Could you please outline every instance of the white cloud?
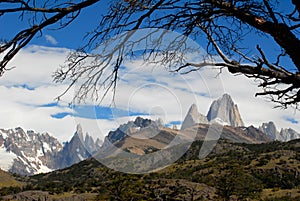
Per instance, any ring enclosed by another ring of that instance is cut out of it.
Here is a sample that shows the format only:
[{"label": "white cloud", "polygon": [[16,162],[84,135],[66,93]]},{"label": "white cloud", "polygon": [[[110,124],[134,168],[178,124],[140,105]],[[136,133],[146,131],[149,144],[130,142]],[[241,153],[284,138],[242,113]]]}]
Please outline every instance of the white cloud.
[{"label": "white cloud", "polygon": [[[220,96],[225,92],[230,94],[238,106],[245,124],[259,126],[262,122],[274,121],[278,128],[287,127],[300,131],[300,125],[287,121],[287,116],[300,122],[300,115],[291,109],[285,110],[273,109],[273,104],[261,98],[255,98],[254,94],[259,90],[254,82],[242,76],[234,76],[225,71],[217,77],[218,70],[206,69],[185,75],[171,74],[162,67],[151,65],[143,65],[141,60],[125,63],[126,68],[120,72],[120,81],[118,85],[115,102],[117,107],[137,112],[150,114],[149,118],[155,119],[161,116],[166,122],[175,121],[182,121],[188,109],[192,103],[196,103],[201,113],[206,114],[212,101]],[[1,96],[0,103],[0,128],[11,128],[20,126],[26,129],[31,129],[41,132],[48,131],[62,141],[70,140],[74,132],[77,123],[81,123],[84,131],[101,138],[107,135],[108,131],[116,128],[123,123],[135,117],[117,117],[114,121],[105,119],[97,120],[79,118],[74,118],[68,115],[61,119],[51,117],[51,115],[66,112],[72,112],[70,108],[65,107],[74,95],[71,90],[56,107],[39,107],[54,102],[56,98],[68,85],[53,84],[51,74],[64,62],[69,50],[65,49],[31,46],[20,52],[9,65],[18,67],[13,70],[5,73],[0,79],[0,92]],[[103,105],[110,105],[111,98],[104,99]],[[31,91],[21,86],[25,84],[31,86]]]},{"label": "white cloud", "polygon": [[[67,112],[71,110],[66,107],[62,107],[58,106],[54,107],[38,107],[39,105],[43,105],[55,102],[55,98],[66,89],[67,85],[57,85],[53,84],[51,75],[58,66],[63,63],[69,50],[60,48],[51,48],[36,46],[31,46],[21,51],[13,60],[9,65],[11,66],[15,66],[16,68],[4,74],[0,79],[0,93],[2,97],[0,100],[0,128],[13,128],[19,126],[29,130],[30,129],[40,132],[48,132],[57,137],[62,141],[69,140],[73,133],[76,127],[74,119],[72,117],[68,116],[63,119],[56,119],[51,117],[51,115],[61,112]],[[73,96],[72,91],[63,98],[67,103]],[[31,91],[21,86],[25,84],[33,88]],[[64,102],[59,103],[63,104]]]},{"label": "white cloud", "polygon": [[57,41],[53,36],[49,35],[45,35],[46,41],[53,45],[59,44],[58,43]]}]

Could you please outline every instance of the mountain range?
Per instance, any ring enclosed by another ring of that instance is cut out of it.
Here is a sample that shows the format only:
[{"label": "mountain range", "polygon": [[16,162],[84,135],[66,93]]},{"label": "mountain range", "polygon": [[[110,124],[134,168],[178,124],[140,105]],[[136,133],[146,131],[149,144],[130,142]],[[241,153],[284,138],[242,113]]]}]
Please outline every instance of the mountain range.
[{"label": "mountain range", "polygon": [[[62,144],[48,133],[36,133],[33,131],[25,131],[21,128],[9,129],[0,129],[0,168],[6,171],[24,175],[30,175],[47,172],[68,167],[92,156],[97,157],[102,159],[126,153],[131,153],[140,156],[146,155],[163,149],[165,155],[170,156],[172,146],[178,148],[178,145],[189,143],[195,140],[203,140],[226,139],[232,142],[247,143],[263,143],[276,140],[283,141],[287,141],[300,138],[300,134],[290,128],[278,130],[273,122],[263,123],[258,129],[253,126],[245,127],[237,106],[228,94],[224,94],[222,97],[212,103],[208,111],[207,115],[199,114],[196,104],[192,104],[183,121],[180,130],[165,127],[161,119],[156,120],[146,119],[138,117],[135,120],[119,126],[116,130],[110,131],[104,140],[103,145],[100,139],[95,140],[87,134],[84,136],[81,126],[78,125],[75,133],[69,142]],[[144,171],[143,167],[138,165],[140,161],[135,161],[131,170],[138,171]],[[182,150],[187,147],[181,146]],[[152,160],[147,157],[145,160]]]},{"label": "mountain range", "polygon": [[101,144],[100,140],[98,139],[94,142],[93,138],[87,134],[83,140],[82,126],[78,125],[75,134],[69,142],[66,142],[64,146],[55,138],[48,133],[36,133],[32,130],[26,131],[19,127],[14,129],[0,129],[0,168],[6,171],[24,175],[29,175],[48,172],[57,169],[64,168],[81,161],[89,157],[100,148]]},{"label": "mountain range", "polygon": [[[216,123],[225,126],[230,126],[235,128],[237,127],[246,129],[239,111],[237,104],[235,104],[230,95],[225,94],[217,100],[213,101],[206,116],[198,112],[197,106],[194,104],[191,106],[181,126],[181,130],[188,128],[196,124],[207,124]],[[259,126],[258,130],[265,134],[271,140],[288,141],[300,138],[300,134],[294,130],[290,128],[282,128],[279,132],[274,123],[270,121]],[[247,128],[254,127],[251,126]]]}]

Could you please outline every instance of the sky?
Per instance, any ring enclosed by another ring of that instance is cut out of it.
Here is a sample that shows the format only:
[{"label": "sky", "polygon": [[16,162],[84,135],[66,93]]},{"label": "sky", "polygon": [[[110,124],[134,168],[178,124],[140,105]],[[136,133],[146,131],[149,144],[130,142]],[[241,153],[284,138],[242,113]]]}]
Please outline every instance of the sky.
[{"label": "sky", "polygon": [[[76,125],[80,122],[84,131],[103,140],[110,130],[114,130],[120,125],[139,116],[153,119],[162,118],[166,125],[171,125],[182,121],[190,106],[195,102],[201,113],[206,115],[213,100],[217,99],[225,93],[229,93],[238,106],[243,120],[246,126],[253,125],[257,127],[265,122],[273,121],[276,125],[278,130],[282,128],[292,128],[300,133],[300,116],[298,112],[291,108],[285,110],[273,108],[274,104],[261,97],[254,97],[255,93],[259,91],[255,82],[242,76],[233,76],[224,69],[220,75],[219,70],[208,68],[185,75],[170,73],[163,67],[150,64],[144,64],[140,58],[125,62],[120,74],[120,80],[118,84],[114,106],[110,108],[111,100],[109,95],[100,105],[92,100],[87,101],[86,105],[71,106],[68,104],[74,96],[74,90],[67,93],[59,103],[55,99],[67,88],[67,84],[58,84],[53,82],[52,74],[65,60],[68,53],[80,45],[85,32],[91,30],[98,21],[89,19],[98,19],[105,8],[104,4],[100,3],[94,7],[83,12],[81,17],[64,30],[45,30],[42,35],[37,37],[13,59],[9,66],[15,68],[5,73],[0,79],[0,128],[10,128],[21,127],[27,130],[33,130],[40,133],[48,132],[62,141],[70,140],[76,129]],[[2,39],[9,38],[22,24],[14,23],[12,15],[7,18],[0,18],[0,27],[7,26],[0,36]]]}]

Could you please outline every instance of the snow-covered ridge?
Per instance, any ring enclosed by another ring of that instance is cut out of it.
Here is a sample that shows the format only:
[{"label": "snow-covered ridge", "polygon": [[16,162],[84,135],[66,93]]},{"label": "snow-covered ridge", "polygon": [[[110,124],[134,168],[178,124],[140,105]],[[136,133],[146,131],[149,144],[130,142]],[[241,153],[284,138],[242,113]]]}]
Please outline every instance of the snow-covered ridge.
[{"label": "snow-covered ridge", "polygon": [[8,171],[11,167],[12,166],[15,159],[17,159],[17,155],[11,152],[7,151],[5,147],[3,146],[1,146],[0,149],[0,161],[1,169],[5,171]]},{"label": "snow-covered ridge", "polygon": [[[12,129],[0,129],[0,168],[6,171],[25,175],[29,175],[48,172],[57,169],[66,167],[85,159],[90,156],[89,152],[96,151],[100,146],[98,139],[95,143],[92,137],[87,134],[83,140],[82,129],[78,125],[78,129],[72,139],[67,143],[65,147],[54,137],[47,133],[37,133],[31,130],[26,131],[19,127]],[[76,153],[76,147],[81,150],[80,156],[72,156]]]}]

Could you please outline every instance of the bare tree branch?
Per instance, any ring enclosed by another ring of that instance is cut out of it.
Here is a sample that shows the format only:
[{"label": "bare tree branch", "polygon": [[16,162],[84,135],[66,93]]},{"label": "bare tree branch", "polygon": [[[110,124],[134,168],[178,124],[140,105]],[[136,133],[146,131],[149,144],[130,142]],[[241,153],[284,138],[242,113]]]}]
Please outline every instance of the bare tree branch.
[{"label": "bare tree branch", "polygon": [[[14,38],[8,42],[0,46],[0,53],[5,53],[5,55],[0,62],[0,76],[5,72],[7,64],[22,48],[28,44],[37,33],[42,31],[44,28],[56,23],[70,14],[78,12],[76,14],[71,16],[67,23],[62,25],[62,28],[67,25],[75,19],[78,15],[81,9],[88,7],[98,2],[100,0],[87,0],[76,4],[72,4],[71,6],[69,2],[67,7],[55,8],[35,8],[31,7],[24,1],[4,1],[11,4],[20,3],[22,6],[17,9],[13,9],[13,12],[28,11],[34,12],[51,13],[57,13],[48,19],[46,16],[40,24],[35,24],[31,27],[23,30],[16,34]],[[0,10],[0,15],[6,13],[12,12],[12,9],[4,9]]]},{"label": "bare tree branch", "polygon": [[[292,106],[298,107],[300,99],[300,80],[299,76],[300,66],[300,39],[299,26],[300,3],[296,0],[290,0],[294,7],[287,11],[280,10],[281,1],[254,0],[248,1],[242,0],[192,0],[188,1],[176,0],[123,0],[110,2],[110,8],[100,20],[98,27],[87,35],[88,43],[69,55],[65,63],[54,75],[54,81],[59,82],[69,82],[71,87],[76,84],[79,86],[77,96],[80,101],[91,95],[100,100],[111,91],[114,94],[120,72],[120,68],[125,61],[141,54],[145,62],[155,63],[166,67],[172,72],[189,73],[205,67],[210,67],[222,69],[227,68],[231,74],[242,74],[251,79],[258,80],[262,92],[255,94],[270,97],[272,101],[283,107]],[[32,14],[32,25],[27,29],[22,30],[8,41],[0,46],[0,52],[5,55],[0,62],[0,73],[3,74],[7,69],[7,63],[25,46],[30,42],[35,35],[46,27],[61,22],[59,28],[63,28],[79,16],[81,9],[91,6],[98,2],[97,0],[87,0],[76,3],[68,1],[59,4],[55,1],[47,1],[43,4],[36,5],[37,1],[33,0],[26,1],[20,0],[15,1],[8,0],[0,2],[11,6],[0,8],[0,16],[9,13],[19,13],[21,18],[28,13]],[[198,62],[189,60],[185,55],[198,52],[190,47],[187,42],[189,38],[201,43],[206,49],[206,56],[199,53]],[[280,51],[270,53],[269,47],[252,40],[256,38],[263,37],[275,46]],[[166,38],[167,31],[174,31],[182,34],[172,39]],[[137,30],[146,28],[150,30],[142,36],[137,36]],[[142,53],[135,53],[136,49],[143,49]],[[67,21],[62,23],[62,18]],[[161,32],[157,30],[166,30]]]}]

